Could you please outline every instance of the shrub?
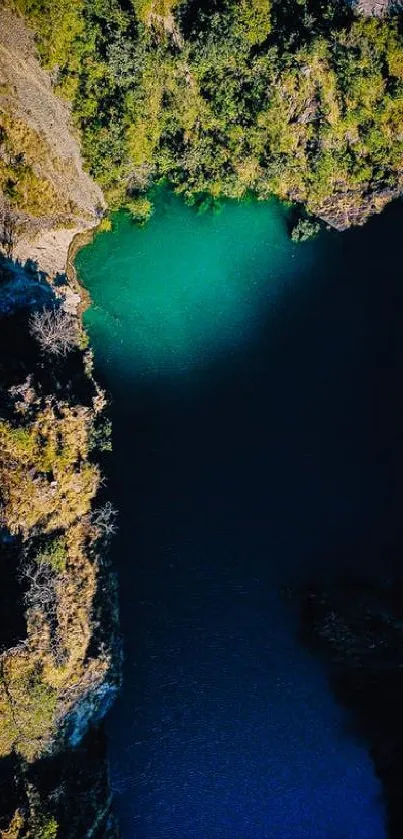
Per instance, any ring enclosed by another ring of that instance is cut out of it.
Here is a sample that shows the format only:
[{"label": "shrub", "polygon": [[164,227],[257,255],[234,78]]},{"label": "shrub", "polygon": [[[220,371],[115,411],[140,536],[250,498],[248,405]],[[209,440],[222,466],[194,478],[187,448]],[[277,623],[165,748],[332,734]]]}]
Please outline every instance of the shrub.
[{"label": "shrub", "polygon": [[68,554],[67,550],[66,539],[62,536],[58,536],[51,541],[44,549],[37,554],[36,561],[39,565],[47,565],[56,572],[61,573],[65,570]]},{"label": "shrub", "polygon": [[108,232],[112,230],[112,222],[110,218],[111,217],[105,216],[100,222],[97,228],[97,232]]},{"label": "shrub", "polygon": [[20,839],[25,834],[23,833],[26,823],[22,809],[17,809],[14,813],[10,823],[7,830],[3,830],[1,835],[3,839]]},{"label": "shrub", "polygon": [[39,562],[38,564],[34,563],[27,563],[22,566],[20,574],[22,579],[28,586],[28,590],[25,596],[25,602],[28,607],[45,612],[48,616],[54,613],[56,606],[56,599],[54,581],[54,574],[53,570],[49,564]]},{"label": "shrub", "polygon": [[53,729],[57,699],[57,691],[43,681],[41,671],[30,659],[28,655],[23,653],[9,656],[3,662],[2,673],[0,680],[0,755],[8,754],[13,748],[26,759],[33,760],[40,752],[44,741],[48,739]]},{"label": "shrub", "polygon": [[299,219],[291,231],[291,238],[293,242],[303,242],[315,237],[319,234],[321,227],[320,223],[309,219]]},{"label": "shrub", "polygon": [[58,826],[57,822],[53,817],[41,825],[38,829],[37,838],[40,839],[57,839],[58,833]]},{"label": "shrub", "polygon": [[146,223],[150,218],[153,212],[153,206],[150,200],[145,196],[140,196],[131,199],[126,204],[127,207],[132,217],[137,223],[142,224]]},{"label": "shrub", "polygon": [[0,511],[0,522],[14,533],[20,532],[25,535],[33,528],[42,528],[44,533],[49,533],[69,527],[72,522],[89,512],[91,501],[99,484],[99,469],[88,461],[92,415],[91,410],[82,406],[71,407],[60,401],[55,404],[50,398],[37,412],[36,417],[25,426],[16,427],[5,421],[0,421],[0,489],[2,504]]}]

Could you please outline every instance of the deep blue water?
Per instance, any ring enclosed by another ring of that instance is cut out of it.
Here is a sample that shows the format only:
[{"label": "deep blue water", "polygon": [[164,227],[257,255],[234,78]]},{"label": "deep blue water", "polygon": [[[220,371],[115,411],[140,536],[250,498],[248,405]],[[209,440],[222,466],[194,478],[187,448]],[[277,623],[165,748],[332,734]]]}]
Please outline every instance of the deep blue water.
[{"label": "deep blue water", "polygon": [[[325,234],[317,243],[288,254],[304,268],[288,272],[280,298],[259,305],[255,329],[241,330],[241,337],[178,376],[150,374],[134,350],[132,367],[127,361],[126,337],[121,338],[127,363],[121,364],[117,353],[120,279],[119,268],[107,279],[115,284],[114,318],[108,311],[101,325],[102,307],[108,308],[99,274],[101,242],[82,252],[77,264],[98,308],[88,318],[99,373],[111,391],[115,450],[109,465],[111,494],[120,510],[120,529],[112,554],[120,576],[122,619],[126,654],[124,688],[108,722],[113,785],[124,839],[385,839],[381,791],[364,745],[353,736],[347,712],[335,704],[322,666],[299,643],[297,610],[281,596],[282,587],[351,571],[387,576],[393,556],[401,542],[402,449],[400,440],[401,410],[403,284],[401,264],[402,206],[395,206],[360,230],[342,235]],[[133,231],[133,277],[136,273],[136,239],[143,231]],[[118,254],[120,224],[109,244]],[[130,291],[136,301],[135,279]]]}]

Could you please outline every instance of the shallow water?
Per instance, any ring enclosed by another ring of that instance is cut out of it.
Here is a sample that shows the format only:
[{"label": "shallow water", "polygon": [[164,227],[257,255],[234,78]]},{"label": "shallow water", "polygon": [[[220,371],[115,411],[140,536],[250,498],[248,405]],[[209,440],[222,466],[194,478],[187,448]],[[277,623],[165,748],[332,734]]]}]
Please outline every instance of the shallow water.
[{"label": "shallow water", "polygon": [[114,561],[120,573],[122,620],[126,649],[124,689],[108,721],[113,784],[125,839],[384,839],[382,796],[364,745],[352,737],[347,713],[335,704],[321,666],[298,642],[297,614],[281,595],[282,588],[325,575],[335,579],[345,568],[387,575],[387,556],[400,540],[402,452],[400,447],[403,297],[400,264],[402,207],[394,207],[361,230],[342,235],[327,232],[312,243],[295,246],[287,238],[285,212],[278,203],[227,203],[218,214],[199,215],[165,190],[156,195],[156,213],[147,227],[138,230],[123,214],[116,218],[113,232],[100,234],[77,258],[77,268],[94,301],[85,317],[95,349],[97,371],[111,392],[115,450],[109,466],[111,494],[120,510],[120,531],[114,546]]}]

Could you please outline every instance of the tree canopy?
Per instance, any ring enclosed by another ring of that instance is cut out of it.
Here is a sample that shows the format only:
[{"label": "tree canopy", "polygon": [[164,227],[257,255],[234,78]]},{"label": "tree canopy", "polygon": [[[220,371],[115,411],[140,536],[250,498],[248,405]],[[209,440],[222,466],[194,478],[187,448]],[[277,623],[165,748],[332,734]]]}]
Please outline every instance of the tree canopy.
[{"label": "tree canopy", "polygon": [[268,0],[129,0],[15,0],[36,31],[42,61],[51,70],[58,92],[71,100],[75,120],[81,132],[83,152],[91,172],[105,190],[111,205],[136,199],[152,179],[167,179],[189,198],[201,193],[239,197],[249,190],[264,198],[270,194],[303,201],[314,213],[330,195],[357,194],[357,201],[369,191],[398,188],[403,175],[403,41],[399,19],[357,18],[347,4],[331,0],[287,0],[282,4]]}]

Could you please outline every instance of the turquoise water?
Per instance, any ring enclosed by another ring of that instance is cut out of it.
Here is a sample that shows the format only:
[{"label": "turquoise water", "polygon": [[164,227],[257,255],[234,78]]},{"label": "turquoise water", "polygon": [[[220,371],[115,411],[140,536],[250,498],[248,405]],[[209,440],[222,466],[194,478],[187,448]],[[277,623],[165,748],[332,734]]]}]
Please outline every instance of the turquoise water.
[{"label": "turquoise water", "polygon": [[150,223],[142,228],[136,228],[128,216],[122,213],[114,218],[114,233],[98,235],[93,246],[82,251],[77,260],[80,275],[90,288],[94,304],[88,316],[88,324],[104,363],[114,370],[114,374],[127,376],[176,374],[209,364],[221,353],[227,353],[245,341],[255,338],[264,321],[265,313],[281,299],[290,284],[298,283],[309,270],[320,245],[305,247],[303,251],[290,243],[284,213],[278,203],[249,202],[227,203],[218,211],[199,214],[167,190],[156,194],[156,212]]},{"label": "turquoise water", "polygon": [[396,543],[400,526],[401,494],[395,474],[403,474],[397,404],[403,361],[401,342],[403,303],[399,268],[402,210],[394,210],[360,230],[342,236],[326,233],[310,244],[293,245],[287,236],[285,212],[278,203],[226,203],[218,214],[199,215],[166,190],[157,194],[155,214],[147,227],[137,229],[123,213],[115,218],[113,232],[100,234],[77,258],[77,268],[94,301],[85,318],[95,350],[97,374],[110,390],[114,453],[109,464],[109,491],[120,512],[120,527],[112,553],[120,577],[122,622],[126,648],[124,688],[108,722],[113,783],[124,839],[385,839],[382,793],[364,744],[352,736],[348,714],[335,703],[321,665],[298,642],[298,616],[281,596],[281,590],[324,574],[336,580],[342,572],[386,571],[386,548]]}]

